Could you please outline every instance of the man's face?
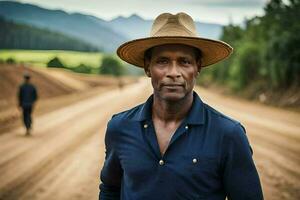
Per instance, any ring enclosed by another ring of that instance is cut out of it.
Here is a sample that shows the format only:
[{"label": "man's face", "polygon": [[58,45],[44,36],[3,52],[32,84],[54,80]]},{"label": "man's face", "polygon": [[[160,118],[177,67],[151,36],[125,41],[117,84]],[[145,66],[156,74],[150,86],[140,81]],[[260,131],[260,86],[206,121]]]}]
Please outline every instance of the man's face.
[{"label": "man's face", "polygon": [[175,44],[171,44],[167,45],[163,45],[155,47],[152,50],[151,59],[145,61],[145,71],[147,75],[151,78],[152,85],[154,89],[154,94],[158,97],[164,100],[169,101],[176,101],[180,100],[184,98],[188,95],[192,93],[196,80],[197,75],[201,68],[201,63],[200,59],[196,60],[196,52],[194,48],[185,45]]}]

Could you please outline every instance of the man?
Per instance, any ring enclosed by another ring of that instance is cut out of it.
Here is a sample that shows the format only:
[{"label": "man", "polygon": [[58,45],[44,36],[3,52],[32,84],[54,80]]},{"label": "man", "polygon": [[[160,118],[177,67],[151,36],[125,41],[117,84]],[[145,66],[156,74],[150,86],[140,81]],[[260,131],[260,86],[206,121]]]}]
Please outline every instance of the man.
[{"label": "man", "polygon": [[38,97],[37,95],[37,91],[34,85],[30,83],[30,75],[27,73],[25,73],[24,76],[24,83],[20,85],[19,89],[18,94],[19,107],[22,109],[23,113],[23,120],[26,130],[26,136],[28,136],[30,135],[32,120],[31,116],[34,106],[35,103]]},{"label": "man", "polygon": [[194,23],[191,17],[183,12],[175,15],[164,13],[156,18],[152,27],[151,37],[130,41],[120,46],[117,52],[122,59],[145,70],[147,76],[151,78],[153,93],[145,103],[127,111],[114,115],[108,124],[105,140],[106,148],[106,156],[104,165],[101,172],[101,179],[99,199],[104,200],[112,199],[133,200],[177,200],[194,199],[223,200],[227,198],[233,200],[262,200],[263,196],[259,179],[252,157],[252,152],[243,127],[240,123],[224,115],[205,104],[193,90],[197,78],[202,68],[217,62],[229,56],[233,49],[227,43],[197,37]]}]

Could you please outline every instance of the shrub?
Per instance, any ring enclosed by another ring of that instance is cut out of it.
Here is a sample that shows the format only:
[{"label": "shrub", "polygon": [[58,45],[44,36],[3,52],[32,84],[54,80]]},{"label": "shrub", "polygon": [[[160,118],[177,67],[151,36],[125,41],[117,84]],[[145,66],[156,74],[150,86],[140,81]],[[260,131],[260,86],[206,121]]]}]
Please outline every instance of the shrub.
[{"label": "shrub", "polygon": [[99,70],[100,74],[108,74],[116,76],[120,76],[125,74],[125,69],[123,65],[117,59],[112,56],[105,56],[102,61],[102,63]]},{"label": "shrub", "polygon": [[11,58],[8,58],[6,61],[7,64],[15,64],[16,63],[15,59]]},{"label": "shrub", "polygon": [[59,58],[55,57],[54,58],[50,60],[47,64],[47,67],[52,68],[65,68],[64,64],[61,62]]},{"label": "shrub", "polygon": [[84,64],[81,64],[76,67],[71,69],[73,71],[79,73],[85,73],[89,74],[92,73],[92,68]]}]

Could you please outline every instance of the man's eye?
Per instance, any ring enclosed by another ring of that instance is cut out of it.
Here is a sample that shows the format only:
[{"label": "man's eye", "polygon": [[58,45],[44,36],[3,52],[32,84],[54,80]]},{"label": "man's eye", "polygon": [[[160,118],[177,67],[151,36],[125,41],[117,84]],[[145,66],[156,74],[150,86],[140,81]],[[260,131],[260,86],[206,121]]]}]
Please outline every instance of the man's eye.
[{"label": "man's eye", "polygon": [[184,59],[180,62],[183,64],[188,65],[186,64],[191,64],[191,62],[189,61],[190,60]]},{"label": "man's eye", "polygon": [[156,63],[161,64],[167,64],[167,60],[165,59],[161,59],[156,61],[158,62]]}]

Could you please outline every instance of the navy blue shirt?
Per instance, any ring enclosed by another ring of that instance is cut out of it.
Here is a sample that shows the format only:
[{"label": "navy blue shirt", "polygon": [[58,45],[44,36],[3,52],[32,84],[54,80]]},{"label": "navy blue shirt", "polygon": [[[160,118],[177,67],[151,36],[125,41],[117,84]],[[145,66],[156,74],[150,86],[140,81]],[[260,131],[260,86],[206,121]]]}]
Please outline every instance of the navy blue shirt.
[{"label": "navy blue shirt", "polygon": [[19,87],[18,96],[19,106],[24,107],[28,107],[32,106],[37,99],[38,97],[36,89],[34,85],[30,83],[24,83]]},{"label": "navy blue shirt", "polygon": [[252,158],[252,151],[247,139],[243,126],[238,122],[220,113],[202,102],[198,95],[194,92],[193,104],[188,114],[174,134],[163,157],[160,152],[151,115],[153,100],[153,95],[143,104],[124,112],[114,115],[108,124],[105,138],[106,154],[104,165],[101,172],[101,179],[99,199],[104,200],[112,199],[133,200],[190,200],[195,199],[218,200],[224,200],[226,196],[230,199],[237,200],[262,200],[263,196],[258,174]]}]

